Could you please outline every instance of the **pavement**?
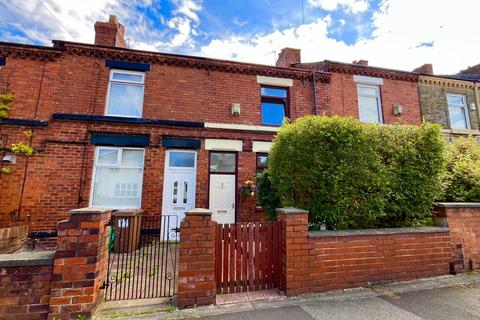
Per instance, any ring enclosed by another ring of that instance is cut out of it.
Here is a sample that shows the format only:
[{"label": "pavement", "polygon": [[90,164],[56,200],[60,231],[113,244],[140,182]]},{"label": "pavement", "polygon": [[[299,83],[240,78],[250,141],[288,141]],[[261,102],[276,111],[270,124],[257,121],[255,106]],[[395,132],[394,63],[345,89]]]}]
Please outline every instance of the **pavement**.
[{"label": "pavement", "polygon": [[[225,320],[294,320],[298,319],[345,320],[395,319],[404,320],[445,320],[450,319],[455,320],[480,319],[480,274],[476,273],[468,275],[445,276],[352,289],[291,297],[277,296],[269,294],[265,295],[266,299],[260,300],[249,299],[245,302],[177,310],[172,306],[160,308],[141,309],[130,309],[131,312],[103,314],[99,313],[93,319],[122,319],[163,320],[186,319]],[[222,299],[226,301],[235,299]]]}]

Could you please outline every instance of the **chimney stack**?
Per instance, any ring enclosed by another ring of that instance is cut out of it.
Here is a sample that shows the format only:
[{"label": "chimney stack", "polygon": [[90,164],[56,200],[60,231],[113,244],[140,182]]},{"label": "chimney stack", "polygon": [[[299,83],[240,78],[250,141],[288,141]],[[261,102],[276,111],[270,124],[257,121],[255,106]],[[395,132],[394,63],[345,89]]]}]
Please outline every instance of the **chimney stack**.
[{"label": "chimney stack", "polygon": [[301,63],[301,51],[300,49],[288,48],[283,48],[280,53],[276,62],[276,66],[279,67],[290,67],[294,64]]},{"label": "chimney stack", "polygon": [[432,64],[425,64],[413,70],[413,72],[414,72],[426,75],[433,75],[433,68]]},{"label": "chimney stack", "polygon": [[480,64],[478,64],[474,66],[470,66],[466,69],[459,72],[459,74],[480,74]]},{"label": "chimney stack", "polygon": [[357,61],[353,61],[352,63],[358,65],[364,66],[368,66],[368,60],[355,60]]},{"label": "chimney stack", "polygon": [[125,38],[125,27],[120,23],[115,15],[109,15],[109,22],[103,22],[97,21],[94,26],[95,32],[95,45],[107,46],[114,47],[128,48]]}]

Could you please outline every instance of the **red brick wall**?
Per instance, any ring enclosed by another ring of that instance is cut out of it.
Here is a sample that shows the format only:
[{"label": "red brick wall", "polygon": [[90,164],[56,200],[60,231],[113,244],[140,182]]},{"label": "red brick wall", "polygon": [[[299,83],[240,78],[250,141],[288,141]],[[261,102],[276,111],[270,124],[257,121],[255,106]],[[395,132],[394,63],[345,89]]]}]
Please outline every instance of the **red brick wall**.
[{"label": "red brick wall", "polygon": [[372,282],[398,281],[449,274],[452,256],[448,229],[435,228],[425,232],[417,232],[410,230],[393,234],[353,235],[322,235],[321,231],[314,236],[308,234],[308,214],[297,209],[278,209],[278,219],[284,223],[282,250],[283,269],[282,278],[283,288],[287,295],[295,295],[310,292],[317,292],[362,286]]},{"label": "red brick wall", "polygon": [[460,272],[476,270],[480,270],[480,203],[439,203],[435,208],[434,212],[435,218],[440,224],[448,226],[450,230],[452,246],[454,254],[454,263],[456,272]]},{"label": "red brick wall", "polygon": [[195,209],[186,213],[186,217],[181,223],[180,232],[179,267],[178,293],[177,304],[180,307],[186,307],[200,305],[206,305],[215,303],[216,290],[215,285],[215,237],[216,223],[211,220],[211,211],[204,209]]},{"label": "red brick wall", "polygon": [[46,319],[49,311],[49,305],[53,265],[35,265],[33,266],[22,266],[0,267],[0,318],[4,320],[27,320]]},{"label": "red brick wall", "polygon": [[[418,83],[415,82],[395,80],[384,78],[384,84],[380,86],[383,118],[386,124],[400,123],[405,124],[421,124],[421,119],[420,104],[418,94]],[[358,107],[357,84],[353,79],[353,74],[333,73],[330,86],[331,98],[331,108],[321,106],[319,114],[351,116],[358,119],[359,118]],[[403,115],[399,117],[394,116],[394,105],[401,105],[403,108]]]}]

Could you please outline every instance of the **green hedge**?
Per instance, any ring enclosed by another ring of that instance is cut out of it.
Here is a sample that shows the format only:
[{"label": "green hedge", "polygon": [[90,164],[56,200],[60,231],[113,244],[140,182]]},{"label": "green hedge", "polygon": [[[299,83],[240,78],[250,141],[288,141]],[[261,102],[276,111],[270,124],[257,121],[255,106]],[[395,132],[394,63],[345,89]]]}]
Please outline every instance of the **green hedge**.
[{"label": "green hedge", "polygon": [[446,169],[446,173],[443,180],[445,191],[441,200],[451,202],[480,202],[480,147],[473,137],[465,138],[461,137],[448,145],[445,153]]},{"label": "green hedge", "polygon": [[273,145],[269,161],[269,172],[274,190],[284,206],[294,206],[310,211],[310,223],[318,228],[323,225],[330,229],[341,229],[409,226],[428,224],[433,201],[439,196],[441,189],[440,178],[443,167],[443,141],[440,136],[440,127],[436,125],[408,126],[384,126],[364,124],[352,118],[308,116],[297,120],[295,123],[282,126]]}]

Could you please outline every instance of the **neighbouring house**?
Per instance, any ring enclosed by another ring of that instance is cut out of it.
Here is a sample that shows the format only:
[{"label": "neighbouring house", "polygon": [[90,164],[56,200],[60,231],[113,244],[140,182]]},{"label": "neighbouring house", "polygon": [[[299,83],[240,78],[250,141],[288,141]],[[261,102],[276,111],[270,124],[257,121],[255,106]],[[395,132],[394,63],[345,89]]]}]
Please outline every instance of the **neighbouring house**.
[{"label": "neighbouring house", "polygon": [[418,74],[416,73],[369,66],[367,60],[361,60],[350,63],[344,63],[326,60],[312,63],[302,63],[300,59],[300,51],[296,49],[285,48],[280,54],[277,66],[282,67],[291,67],[300,68],[317,72],[326,72],[331,73],[330,90],[330,103],[319,105],[317,112],[320,115],[336,115],[351,116],[367,122],[390,124],[394,123],[421,124],[421,115],[419,107],[418,88]]},{"label": "neighbouring house", "polygon": [[480,76],[480,66],[476,66],[462,71],[458,74],[449,76],[434,75],[432,64],[426,64],[414,70],[420,74],[419,81],[419,93],[422,113],[428,123],[437,123],[442,125],[445,136],[448,142],[459,136],[471,135],[476,136],[480,143],[479,118],[480,120],[478,91]]},{"label": "neighbouring house", "polygon": [[[15,101],[8,118],[0,121],[0,140],[3,146],[22,140],[30,143],[38,152],[31,158],[8,155],[13,173],[0,175],[0,218],[2,222],[24,221],[29,223],[31,232],[47,234],[55,230],[57,222],[66,218],[69,209],[89,206],[122,209],[143,209],[146,214],[168,214],[183,217],[184,211],[195,207],[211,208],[216,221],[223,223],[264,220],[266,216],[253,198],[240,192],[246,180],[254,180],[257,172],[267,167],[269,150],[275,134],[286,117],[293,121],[299,117],[310,114],[347,115],[369,122],[421,124],[417,85],[418,74],[370,67],[365,62],[345,64],[326,61],[318,63],[301,63],[300,50],[286,48],[281,53],[276,66],[262,65],[129,49],[124,38],[125,28],[112,15],[109,21],[95,23],[95,45],[54,40],[52,47],[6,43],[0,43],[0,90],[14,93]],[[33,136],[25,137],[24,131],[33,131]]]}]

